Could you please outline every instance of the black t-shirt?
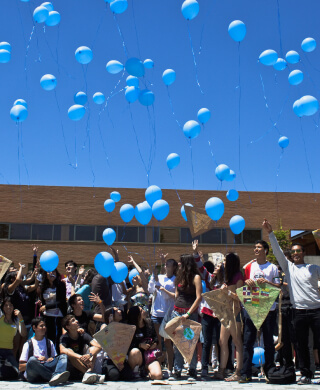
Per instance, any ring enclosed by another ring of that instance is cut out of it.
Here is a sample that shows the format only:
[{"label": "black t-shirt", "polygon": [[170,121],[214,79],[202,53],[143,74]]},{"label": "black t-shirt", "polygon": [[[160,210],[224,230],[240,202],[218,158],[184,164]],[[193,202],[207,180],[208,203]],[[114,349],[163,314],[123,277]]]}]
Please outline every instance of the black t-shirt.
[{"label": "black t-shirt", "polygon": [[69,335],[68,333],[63,335],[62,335],[60,339],[60,344],[62,344],[65,348],[69,348],[71,349],[76,353],[80,354],[80,355],[84,354],[84,346],[86,345],[90,346],[91,341],[93,340],[91,336],[89,334],[85,333],[81,335],[79,333],[79,336],[77,340],[72,339]]},{"label": "black t-shirt", "polygon": [[81,315],[82,316],[76,316],[73,312],[70,314],[73,314],[77,320],[79,324],[80,328],[84,329],[84,331],[88,333],[88,326],[90,321],[93,320],[93,317],[95,313],[93,311],[87,310],[89,311],[83,311]]}]

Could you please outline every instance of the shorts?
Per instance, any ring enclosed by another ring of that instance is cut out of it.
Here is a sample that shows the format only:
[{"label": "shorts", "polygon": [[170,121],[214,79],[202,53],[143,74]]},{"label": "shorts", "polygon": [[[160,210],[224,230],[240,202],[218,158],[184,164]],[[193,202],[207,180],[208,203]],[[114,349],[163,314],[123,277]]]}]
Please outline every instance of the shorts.
[{"label": "shorts", "polygon": [[159,324],[160,326],[164,317],[158,317],[151,315],[151,321],[155,324]]}]

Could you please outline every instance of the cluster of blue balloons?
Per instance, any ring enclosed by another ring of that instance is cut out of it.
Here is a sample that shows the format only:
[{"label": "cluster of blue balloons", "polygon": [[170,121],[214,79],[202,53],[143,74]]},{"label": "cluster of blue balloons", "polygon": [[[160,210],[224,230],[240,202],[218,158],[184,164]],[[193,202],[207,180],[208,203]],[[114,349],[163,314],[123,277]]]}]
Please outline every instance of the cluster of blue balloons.
[{"label": "cluster of blue balloons", "polygon": [[229,168],[226,164],[220,164],[216,167],[215,172],[215,174],[219,181],[220,179],[221,183],[223,181],[229,181],[229,182],[234,180],[236,176],[235,172]]},{"label": "cluster of blue balloons", "polygon": [[[189,139],[193,139],[199,136],[199,135],[201,131],[201,127],[199,123],[197,121],[193,120],[189,120],[184,124],[183,129],[184,135]],[[211,117],[211,113],[209,109],[205,108],[202,108],[198,111],[197,116],[198,119],[201,124],[205,124],[210,118]]]},{"label": "cluster of blue balloons", "polygon": [[13,106],[10,111],[10,115],[11,119],[17,123],[23,122],[28,116],[28,108],[27,103],[25,100],[21,99],[17,99],[13,104]]},{"label": "cluster of blue balloons", "polygon": [[114,260],[111,254],[107,252],[101,252],[95,257],[94,264],[95,268],[99,274],[106,278],[111,276],[112,280],[116,283],[120,283],[124,281],[128,274],[128,268],[124,263],[120,262],[114,263]]},{"label": "cluster of blue balloons", "polygon": [[36,7],[33,13],[33,18],[36,23],[40,24],[45,22],[46,25],[52,27],[50,26],[55,26],[59,24],[61,19],[59,12],[55,11],[52,3],[50,2],[46,2],[39,5],[41,6]]},{"label": "cluster of blue balloons", "polygon": [[58,266],[59,262],[59,258],[56,252],[55,252],[51,250],[46,250],[48,251],[43,252],[41,256],[40,257],[40,264],[42,268],[43,269],[47,272],[53,272]]},{"label": "cluster of blue balloons", "polygon": [[85,106],[86,102],[87,104],[88,98],[85,92],[81,91],[80,91],[75,94],[73,99],[75,104],[70,107],[68,111],[68,115],[71,120],[76,121],[81,120],[85,114],[86,110]]},{"label": "cluster of blue balloons", "polygon": [[10,61],[11,57],[11,45],[7,42],[1,42],[0,45],[0,63],[7,63]]},{"label": "cluster of blue balloons", "polygon": [[319,104],[318,100],[314,97],[309,95],[305,95],[299,99],[294,102],[293,106],[293,110],[296,115],[301,118],[301,117],[306,116],[311,116],[315,114],[318,110],[319,108]]},{"label": "cluster of blue balloons", "polygon": [[116,203],[120,201],[121,199],[121,195],[119,192],[115,191],[114,191],[110,193],[110,199],[107,199],[104,203],[104,209],[109,213],[111,213],[115,208]]}]

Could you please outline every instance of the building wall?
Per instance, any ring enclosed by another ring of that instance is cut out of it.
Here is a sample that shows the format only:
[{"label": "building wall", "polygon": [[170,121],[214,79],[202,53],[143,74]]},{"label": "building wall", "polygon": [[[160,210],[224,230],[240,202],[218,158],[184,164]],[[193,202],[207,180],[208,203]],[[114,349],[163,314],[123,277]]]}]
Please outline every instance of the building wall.
[{"label": "building wall", "polygon": [[[118,212],[122,204],[129,203],[134,206],[144,200],[144,189],[94,188],[72,187],[20,186],[0,185],[0,222],[15,223],[106,225],[124,225]],[[196,207],[204,209],[206,201],[211,197],[218,196],[225,202],[225,213],[215,226],[220,227],[228,227],[230,218],[236,214],[242,215],[246,221],[246,228],[261,228],[263,218],[267,218],[276,229],[280,219],[283,229],[312,230],[319,227],[318,222],[320,198],[320,194],[294,193],[287,193],[241,192],[237,202],[229,202],[225,197],[226,191],[200,191],[180,190],[179,195],[183,203],[191,203]],[[97,253],[101,251],[108,251],[108,247],[102,242],[78,242],[38,241],[39,253],[49,249],[56,251],[60,259],[59,271],[64,269],[63,265],[66,260],[73,259],[80,264],[92,264]],[[153,263],[157,261],[156,254],[159,247],[171,257],[178,258],[181,253],[185,253],[191,251],[191,246],[184,244],[125,244],[126,250],[121,243],[114,245],[119,249],[120,259],[125,260],[129,252],[133,252],[133,256],[141,263]],[[16,262],[31,262],[32,258],[31,241],[0,240],[0,254]],[[167,200],[170,206],[170,213],[164,221],[158,222],[153,219],[149,225],[171,227],[188,227],[180,213],[181,204],[175,191],[163,189],[163,199]],[[239,254],[242,265],[253,257],[253,245],[204,245],[200,247],[203,253],[235,251]],[[110,214],[106,213],[103,207],[104,202],[113,190],[120,191],[122,198],[116,205],[116,209]],[[136,226],[140,224],[134,219],[127,226]]]}]

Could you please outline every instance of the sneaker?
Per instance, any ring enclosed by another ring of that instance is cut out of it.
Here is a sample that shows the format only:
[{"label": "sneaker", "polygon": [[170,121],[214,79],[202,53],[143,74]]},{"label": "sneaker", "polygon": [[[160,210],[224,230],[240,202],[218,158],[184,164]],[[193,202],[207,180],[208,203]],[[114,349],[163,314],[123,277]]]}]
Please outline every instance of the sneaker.
[{"label": "sneaker", "polygon": [[170,381],[182,380],[181,379],[181,371],[176,371],[167,379]]},{"label": "sneaker", "polygon": [[305,377],[307,376],[302,376],[298,382],[296,383],[299,385],[304,385],[311,384],[311,378]]},{"label": "sneaker", "polygon": [[101,384],[105,382],[105,375],[100,375],[96,374],[96,382],[94,383],[99,384]]},{"label": "sneaker", "polygon": [[51,386],[55,386],[57,385],[65,382],[68,381],[70,374],[69,370],[55,375],[50,379],[49,384]]},{"label": "sneaker", "polygon": [[204,378],[202,377],[207,377],[208,375],[208,369],[204,368],[203,368],[201,372],[201,377]]},{"label": "sneaker", "polygon": [[83,377],[82,382],[82,383],[87,384],[92,384],[96,383],[96,382],[98,378],[97,379],[97,374],[90,372],[86,372]]},{"label": "sneaker", "polygon": [[190,369],[188,375],[188,382],[195,382],[197,379],[197,371],[194,369]]},{"label": "sneaker", "polygon": [[196,368],[197,370],[201,370],[202,369],[202,365],[200,361],[198,361],[197,364]]},{"label": "sneaker", "polygon": [[238,383],[248,383],[252,381],[252,378],[248,377],[250,378],[246,377],[246,375],[241,375],[240,379],[239,379]]}]

